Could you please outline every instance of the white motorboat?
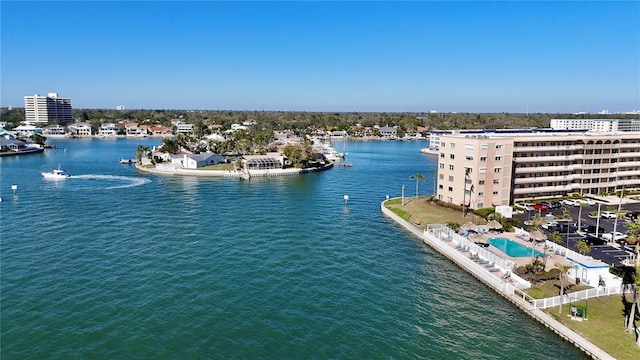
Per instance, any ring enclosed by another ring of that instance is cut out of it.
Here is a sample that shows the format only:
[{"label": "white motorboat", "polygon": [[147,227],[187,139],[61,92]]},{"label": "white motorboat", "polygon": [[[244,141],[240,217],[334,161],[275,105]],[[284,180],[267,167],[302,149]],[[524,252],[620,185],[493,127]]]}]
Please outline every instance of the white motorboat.
[{"label": "white motorboat", "polygon": [[420,151],[421,153],[429,155],[439,155],[439,149],[437,148],[431,147],[421,148]]},{"label": "white motorboat", "polygon": [[41,172],[41,174],[45,179],[58,180],[64,180],[70,177],[70,175],[63,170],[59,168],[53,170],[49,172]]},{"label": "white motorboat", "polygon": [[345,158],[346,154],[347,153],[339,152],[332,146],[330,142],[319,138],[312,138],[312,147],[316,152],[320,153],[327,159],[333,161],[337,161]]}]

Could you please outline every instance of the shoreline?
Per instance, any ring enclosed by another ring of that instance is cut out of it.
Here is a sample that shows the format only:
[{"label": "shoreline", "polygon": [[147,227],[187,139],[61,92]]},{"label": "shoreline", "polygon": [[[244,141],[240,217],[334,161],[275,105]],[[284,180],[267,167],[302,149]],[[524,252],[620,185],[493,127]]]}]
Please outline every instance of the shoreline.
[{"label": "shoreline", "polygon": [[252,177],[269,177],[292,176],[323,171],[333,168],[334,164],[333,162],[322,167],[318,167],[302,169],[298,169],[294,168],[290,169],[251,170],[245,172],[241,171],[219,170],[204,170],[177,168],[173,167],[159,168],[158,167],[150,168],[144,167],[137,163],[135,165],[136,169],[140,171],[154,174],[163,175],[191,176],[202,177],[235,178],[244,179],[248,179]]},{"label": "shoreline", "polygon": [[432,236],[428,236],[426,230],[423,230],[413,225],[401,218],[385,206],[386,202],[392,199],[381,202],[381,209],[382,213],[395,222],[417,237],[424,243],[440,254],[444,256],[461,268],[516,306],[522,311],[582,351],[587,355],[595,359],[616,359],[574,331],[559,322],[552,317],[541,310],[533,308],[525,299],[516,294],[515,287],[501,280],[497,281],[485,274],[486,270],[479,266],[467,256],[460,253],[460,252],[443,241]]}]

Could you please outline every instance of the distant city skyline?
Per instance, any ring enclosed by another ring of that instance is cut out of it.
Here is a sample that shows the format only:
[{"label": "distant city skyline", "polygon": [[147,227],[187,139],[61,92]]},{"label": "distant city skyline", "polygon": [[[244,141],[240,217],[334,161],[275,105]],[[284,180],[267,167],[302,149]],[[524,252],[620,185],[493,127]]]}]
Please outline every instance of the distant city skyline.
[{"label": "distant city skyline", "polygon": [[213,1],[195,2],[57,2],[1,1],[1,107],[24,107],[24,96],[54,92],[72,99],[74,108],[170,109],[368,112],[437,112],[624,113],[640,109],[640,2],[217,2]]}]

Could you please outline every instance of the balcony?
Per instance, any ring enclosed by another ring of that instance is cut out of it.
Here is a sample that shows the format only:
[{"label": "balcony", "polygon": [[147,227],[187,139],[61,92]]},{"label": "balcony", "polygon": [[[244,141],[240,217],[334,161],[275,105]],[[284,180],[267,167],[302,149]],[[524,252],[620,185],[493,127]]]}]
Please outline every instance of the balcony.
[{"label": "balcony", "polygon": [[580,166],[576,165],[564,165],[562,166],[551,166],[529,167],[516,167],[515,172],[516,174],[537,173],[557,172],[561,171],[565,171],[572,172]]}]

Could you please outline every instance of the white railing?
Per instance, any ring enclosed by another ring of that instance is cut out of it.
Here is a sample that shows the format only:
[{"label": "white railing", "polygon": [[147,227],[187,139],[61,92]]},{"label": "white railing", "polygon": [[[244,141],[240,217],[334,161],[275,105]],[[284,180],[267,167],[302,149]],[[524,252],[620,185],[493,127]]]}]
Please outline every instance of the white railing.
[{"label": "white railing", "polygon": [[431,235],[438,239],[446,241],[452,241],[461,246],[467,247],[472,251],[476,252],[481,257],[491,262],[505,270],[512,270],[515,265],[513,261],[506,260],[494,254],[483,247],[479,246],[472,241],[458,234],[453,230],[446,226],[441,224],[429,225],[424,231],[424,236]]},{"label": "white railing", "polygon": [[532,300],[529,301],[533,308],[540,309],[544,309],[570,303],[576,301],[605,296],[622,294],[622,286],[614,287],[606,288],[602,287],[592,288],[568,294],[548,298]]}]

